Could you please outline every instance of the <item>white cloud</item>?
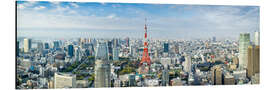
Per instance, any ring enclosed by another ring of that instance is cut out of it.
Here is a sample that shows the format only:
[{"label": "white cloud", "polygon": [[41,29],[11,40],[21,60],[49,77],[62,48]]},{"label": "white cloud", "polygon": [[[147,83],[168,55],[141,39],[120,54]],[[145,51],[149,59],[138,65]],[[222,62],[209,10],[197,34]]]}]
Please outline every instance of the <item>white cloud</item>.
[{"label": "white cloud", "polygon": [[63,14],[65,12],[69,12],[70,8],[69,6],[62,6],[61,7],[60,2],[51,2],[54,6],[53,7],[55,8],[49,11],[50,12],[57,14]]},{"label": "white cloud", "polygon": [[100,4],[105,5],[107,4],[104,2],[100,2]]},{"label": "white cloud", "polygon": [[55,5],[59,5],[61,3],[58,1],[48,1],[51,3]]},{"label": "white cloud", "polygon": [[33,8],[35,9],[33,10],[41,10],[47,8],[44,6],[38,6]]},{"label": "white cloud", "polygon": [[32,6],[37,3],[35,2],[37,1],[27,1],[29,2],[25,2],[21,4],[18,4],[17,7],[19,9],[24,9]]},{"label": "white cloud", "polygon": [[[33,12],[32,13],[28,12],[29,13],[19,13],[18,18],[18,28],[72,28],[85,29],[104,30],[134,30],[139,29],[137,21],[138,19],[133,18],[133,19],[126,18],[112,19],[111,18],[115,17],[115,14],[111,14],[108,19],[108,17],[94,16],[96,15],[90,16],[70,15],[63,15],[57,14],[59,15],[53,14],[48,14]],[[128,23],[130,25],[122,24],[124,23]]]},{"label": "white cloud", "polygon": [[75,8],[78,8],[80,6],[75,3],[71,3],[69,4]]},{"label": "white cloud", "polygon": [[115,14],[111,14],[107,16],[107,18],[112,19],[116,17],[116,15]]}]

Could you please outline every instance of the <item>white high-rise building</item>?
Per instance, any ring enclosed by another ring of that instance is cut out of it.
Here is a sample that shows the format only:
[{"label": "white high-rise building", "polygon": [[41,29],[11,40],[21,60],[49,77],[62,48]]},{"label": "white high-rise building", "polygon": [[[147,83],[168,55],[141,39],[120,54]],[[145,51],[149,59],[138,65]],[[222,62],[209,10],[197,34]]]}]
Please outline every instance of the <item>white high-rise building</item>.
[{"label": "white high-rise building", "polygon": [[76,86],[76,75],[63,73],[55,73],[54,76],[54,88],[75,88]]},{"label": "white high-rise building", "polygon": [[189,56],[185,56],[184,69],[185,72],[191,72],[191,57]]},{"label": "white high-rise building", "polygon": [[106,43],[104,42],[99,42],[97,46],[97,50],[95,56],[96,54],[95,59],[96,59],[95,64],[95,83],[94,81],[95,87],[111,87],[111,82],[110,77],[111,73],[110,68],[110,63],[108,55],[108,48]]},{"label": "white high-rise building", "polygon": [[239,39],[239,67],[242,68],[246,68],[247,67],[248,57],[248,47],[250,44],[250,34],[248,33],[241,33]]},{"label": "white high-rise building", "polygon": [[33,40],[26,38],[24,40],[24,51],[25,53],[29,52],[29,51],[31,48],[31,44],[32,42],[31,41]]},{"label": "white high-rise building", "polygon": [[254,42],[256,46],[259,45],[260,45],[260,32],[256,31],[254,35]]},{"label": "white high-rise building", "polygon": [[131,44],[129,48],[129,52],[132,57],[134,53],[133,54],[133,50],[134,46]]}]

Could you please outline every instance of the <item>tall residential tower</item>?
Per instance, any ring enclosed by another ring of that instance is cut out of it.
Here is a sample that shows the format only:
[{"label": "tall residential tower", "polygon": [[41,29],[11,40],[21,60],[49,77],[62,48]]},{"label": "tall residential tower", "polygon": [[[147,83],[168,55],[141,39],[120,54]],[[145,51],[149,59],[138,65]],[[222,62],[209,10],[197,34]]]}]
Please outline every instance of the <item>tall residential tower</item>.
[{"label": "tall residential tower", "polygon": [[242,68],[246,68],[248,63],[248,47],[250,44],[250,34],[248,33],[241,33],[239,39],[239,67]]},{"label": "tall residential tower", "polygon": [[24,52],[27,53],[29,52],[32,46],[31,47],[32,41],[33,40],[26,38],[24,40]]},{"label": "tall residential tower", "polygon": [[94,81],[95,87],[111,87],[111,83],[110,76],[111,75],[110,68],[110,63],[108,55],[108,50],[107,43],[102,41],[100,42],[99,42],[97,46],[97,50],[95,56],[95,83]]}]

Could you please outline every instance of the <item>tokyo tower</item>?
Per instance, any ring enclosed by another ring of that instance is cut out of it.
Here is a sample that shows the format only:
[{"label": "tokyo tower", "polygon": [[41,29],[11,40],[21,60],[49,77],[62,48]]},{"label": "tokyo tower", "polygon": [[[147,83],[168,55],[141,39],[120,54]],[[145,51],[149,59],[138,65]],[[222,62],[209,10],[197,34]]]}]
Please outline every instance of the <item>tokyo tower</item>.
[{"label": "tokyo tower", "polygon": [[141,65],[144,63],[146,63],[150,66],[151,61],[150,58],[148,51],[148,42],[147,35],[147,31],[146,18],[145,20],[145,24],[144,28],[145,32],[144,39],[144,48],[142,58],[140,64]]}]

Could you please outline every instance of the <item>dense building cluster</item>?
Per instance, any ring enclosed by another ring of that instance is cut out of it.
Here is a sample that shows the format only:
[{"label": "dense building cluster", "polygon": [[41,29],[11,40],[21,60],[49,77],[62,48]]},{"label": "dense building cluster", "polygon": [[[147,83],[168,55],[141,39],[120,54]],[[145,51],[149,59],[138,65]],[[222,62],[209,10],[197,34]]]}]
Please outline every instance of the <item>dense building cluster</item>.
[{"label": "dense building cluster", "polygon": [[[230,40],[217,40],[216,37],[206,40],[166,40],[154,39],[148,40],[148,54],[151,60],[151,64],[145,66],[140,64],[143,56],[145,40],[133,38],[114,38],[110,39],[100,38],[83,38],[67,40],[52,40],[44,41],[31,38],[17,38],[16,53],[16,87],[21,89],[36,88],[70,88],[113,87],[143,87],[166,86],[177,86],[200,85],[228,85],[251,84],[259,84],[260,80],[260,57],[259,32],[254,32],[254,38],[250,38],[250,33],[240,33],[238,41]],[[141,70],[145,70],[148,71],[140,74]]]}]

